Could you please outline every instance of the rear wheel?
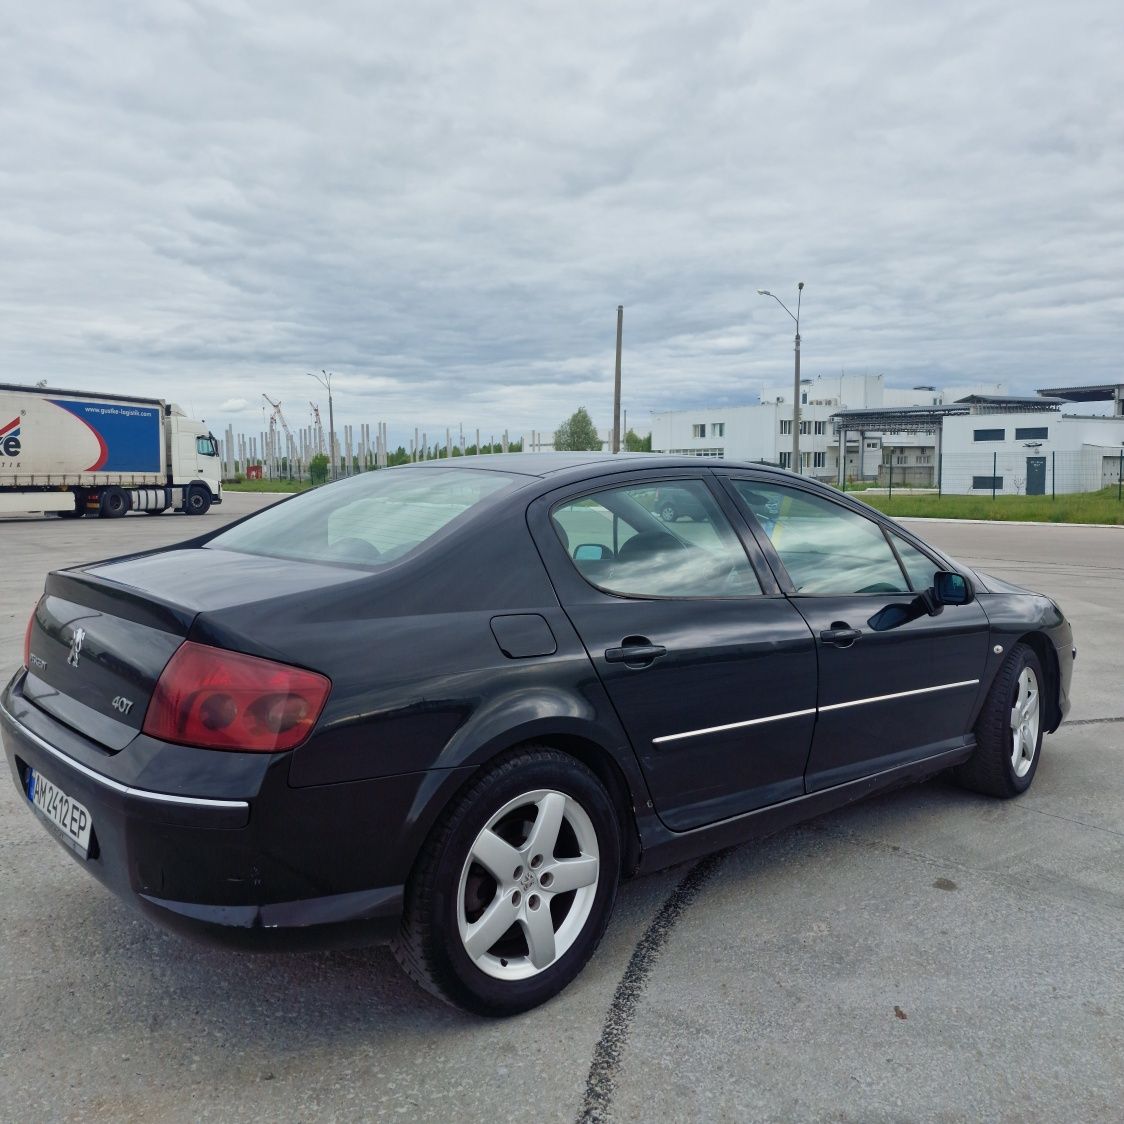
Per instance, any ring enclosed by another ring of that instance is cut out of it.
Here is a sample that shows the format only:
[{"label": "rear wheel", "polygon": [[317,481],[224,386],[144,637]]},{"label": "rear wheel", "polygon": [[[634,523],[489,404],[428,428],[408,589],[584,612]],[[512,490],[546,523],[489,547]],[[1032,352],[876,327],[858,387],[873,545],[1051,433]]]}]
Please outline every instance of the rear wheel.
[{"label": "rear wheel", "polygon": [[581,763],[555,750],[528,748],[497,764],[472,785],[438,826],[423,849],[407,889],[403,925],[393,948],[401,964],[416,982],[445,1001],[482,1015],[499,1016],[523,1012],[556,995],[576,977],[599,944],[615,899],[620,867],[620,829],[612,801],[596,776]]},{"label": "rear wheel", "polygon": [[131,506],[129,497],[123,489],[113,487],[102,490],[100,498],[99,513],[101,517],[110,518],[118,518],[126,515]]},{"label": "rear wheel", "polygon": [[668,522],[674,522],[678,514],[674,505],[670,502],[666,502],[660,506],[660,516],[663,521]]},{"label": "rear wheel", "polygon": [[954,770],[954,777],[965,787],[985,794],[1006,798],[1019,795],[1030,787],[1037,769],[1043,734],[1043,690],[1046,680],[1038,657],[1029,645],[1021,643],[1015,645],[992,685],[976,725],[977,748],[972,757]]},{"label": "rear wheel", "polygon": [[186,491],[184,501],[184,511],[190,515],[204,515],[210,508],[212,499],[209,489],[202,485],[190,485]]}]

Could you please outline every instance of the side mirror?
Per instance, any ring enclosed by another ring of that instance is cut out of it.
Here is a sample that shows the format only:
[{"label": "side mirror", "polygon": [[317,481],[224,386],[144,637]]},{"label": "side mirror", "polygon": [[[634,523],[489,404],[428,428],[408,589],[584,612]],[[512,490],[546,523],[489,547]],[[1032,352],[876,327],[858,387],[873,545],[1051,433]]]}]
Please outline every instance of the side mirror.
[{"label": "side mirror", "polygon": [[613,557],[612,550],[601,544],[580,544],[574,549],[572,557],[577,561],[599,561],[608,560]]},{"label": "side mirror", "polygon": [[949,571],[936,571],[934,575],[933,599],[937,605],[964,605],[970,603],[974,598],[974,593],[967,579],[961,574]]}]

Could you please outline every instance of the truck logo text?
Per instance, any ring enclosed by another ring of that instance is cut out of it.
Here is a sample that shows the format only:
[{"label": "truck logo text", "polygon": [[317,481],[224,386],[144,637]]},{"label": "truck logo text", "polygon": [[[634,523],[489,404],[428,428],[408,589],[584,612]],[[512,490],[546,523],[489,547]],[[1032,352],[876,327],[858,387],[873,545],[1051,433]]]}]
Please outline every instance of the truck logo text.
[{"label": "truck logo text", "polygon": [[19,456],[21,452],[21,418],[18,416],[0,427],[0,456],[13,459]]}]

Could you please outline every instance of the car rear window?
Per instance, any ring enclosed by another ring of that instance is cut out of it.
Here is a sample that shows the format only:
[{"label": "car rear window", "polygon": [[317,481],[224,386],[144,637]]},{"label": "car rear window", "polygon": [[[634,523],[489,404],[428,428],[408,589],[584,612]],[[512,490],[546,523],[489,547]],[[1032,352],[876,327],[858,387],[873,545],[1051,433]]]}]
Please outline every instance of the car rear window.
[{"label": "car rear window", "polygon": [[373,569],[401,558],[423,546],[448,527],[526,479],[498,471],[463,469],[398,468],[371,472],[312,491],[268,509],[211,539],[206,545],[211,548],[311,562],[347,564]]}]

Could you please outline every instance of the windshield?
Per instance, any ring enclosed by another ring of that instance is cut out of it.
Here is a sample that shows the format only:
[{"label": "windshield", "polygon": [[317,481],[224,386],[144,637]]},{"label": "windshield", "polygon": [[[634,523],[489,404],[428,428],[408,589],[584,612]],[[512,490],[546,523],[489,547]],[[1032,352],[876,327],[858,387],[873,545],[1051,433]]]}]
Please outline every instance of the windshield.
[{"label": "windshield", "polygon": [[492,498],[514,487],[523,478],[501,472],[464,469],[421,469],[399,468],[372,472],[313,491],[266,510],[210,540],[206,547],[302,561],[350,564],[373,568],[400,559],[436,536],[443,529]]}]

